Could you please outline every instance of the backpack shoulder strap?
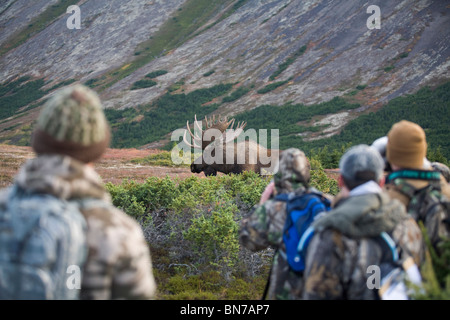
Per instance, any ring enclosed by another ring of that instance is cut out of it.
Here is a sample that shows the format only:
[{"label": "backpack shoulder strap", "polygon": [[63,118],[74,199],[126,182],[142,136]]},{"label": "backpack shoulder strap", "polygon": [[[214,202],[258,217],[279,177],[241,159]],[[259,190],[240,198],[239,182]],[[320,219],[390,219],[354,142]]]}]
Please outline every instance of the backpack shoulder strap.
[{"label": "backpack shoulder strap", "polygon": [[391,173],[388,177],[386,182],[390,182],[391,181],[399,178],[404,179],[425,180],[432,181],[440,181],[440,173],[436,171],[422,170],[403,169],[403,170],[396,171]]},{"label": "backpack shoulder strap", "polygon": [[288,193],[283,193],[276,195],[274,198],[274,200],[279,201],[288,202],[289,200],[290,194]]},{"label": "backpack shoulder strap", "polygon": [[288,212],[295,208],[301,210],[305,208],[311,198],[311,194],[305,193],[299,195],[294,193],[283,193],[285,194],[280,194],[275,197],[274,199],[278,201],[281,201],[286,202],[286,209]]},{"label": "backpack shoulder strap", "polygon": [[449,212],[450,204],[446,197],[442,194],[440,180],[430,180],[428,185],[422,188],[418,189],[413,186],[400,177],[392,181],[395,186],[397,191],[408,198],[407,207],[407,211],[413,216],[415,220],[420,220],[425,221],[426,217],[432,212],[435,212],[437,207],[442,206],[443,210]]},{"label": "backpack shoulder strap", "polygon": [[299,243],[298,248],[297,248],[300,253],[305,256],[307,248],[311,240],[314,235],[314,228],[311,226],[309,226],[305,231],[300,239]]},{"label": "backpack shoulder strap", "polygon": [[381,238],[387,246],[391,255],[392,259],[393,262],[397,262],[399,259],[399,257],[396,244],[395,242],[388,233],[384,232],[381,232],[380,236]]},{"label": "backpack shoulder strap", "polygon": [[301,194],[289,193],[285,193],[275,196],[274,200],[279,201],[288,202],[287,209],[296,208],[305,208],[309,202],[313,198],[317,198],[320,202],[324,204],[327,209],[331,207],[331,201],[324,196],[321,192],[317,191],[317,192],[313,189]]},{"label": "backpack shoulder strap", "polygon": [[396,190],[397,190],[402,194],[408,197],[408,199],[409,199],[413,198],[416,194],[417,193],[417,189],[409,183],[405,181],[405,180],[401,178],[398,178],[390,181],[396,186]]},{"label": "backpack shoulder strap", "polygon": [[382,232],[379,237],[385,245],[389,248],[392,258],[390,262],[385,260],[380,263],[381,269],[381,287],[377,290],[378,294],[377,296],[384,300],[387,299],[409,299],[408,293],[404,284],[406,276],[408,281],[420,287],[422,280],[421,275],[418,267],[411,256],[408,256],[400,261],[395,243],[388,233]]}]

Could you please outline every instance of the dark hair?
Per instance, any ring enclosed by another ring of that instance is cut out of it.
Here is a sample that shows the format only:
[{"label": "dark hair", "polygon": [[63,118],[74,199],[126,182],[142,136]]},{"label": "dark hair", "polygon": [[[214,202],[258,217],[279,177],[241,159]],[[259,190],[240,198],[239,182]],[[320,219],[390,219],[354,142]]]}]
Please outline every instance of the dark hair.
[{"label": "dark hair", "polygon": [[358,171],[353,179],[349,179],[342,176],[344,182],[347,187],[351,190],[369,181],[373,181],[378,182],[376,179],[376,174],[372,171],[367,170],[363,171]]}]

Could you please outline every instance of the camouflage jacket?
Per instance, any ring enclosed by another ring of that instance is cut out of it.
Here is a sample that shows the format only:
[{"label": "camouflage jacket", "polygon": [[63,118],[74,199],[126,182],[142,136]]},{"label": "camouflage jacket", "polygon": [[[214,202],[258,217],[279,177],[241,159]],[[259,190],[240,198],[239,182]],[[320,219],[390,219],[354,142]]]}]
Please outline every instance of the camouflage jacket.
[{"label": "camouflage jacket", "polygon": [[[426,229],[431,242],[435,249],[438,249],[438,245],[443,238],[450,238],[450,229],[448,223],[445,223],[447,216],[443,210],[435,210],[431,213],[429,213],[424,216],[425,212],[414,212],[413,215],[416,221],[422,221]],[[385,189],[391,198],[399,200],[407,209],[412,204],[413,207],[420,208],[420,211],[425,210],[423,204],[415,203],[411,203],[412,199],[405,191],[411,188],[410,193],[430,186],[430,182],[426,180],[410,179],[396,179],[391,181],[385,185]],[[450,199],[450,186],[446,181],[442,175],[441,177],[440,183],[437,183],[438,187],[438,192],[444,196],[447,200]]]},{"label": "camouflage jacket", "polygon": [[[286,259],[286,252],[283,240],[283,230],[287,214],[286,211],[286,202],[270,199],[263,204],[254,206],[248,217],[241,220],[240,241],[243,246],[253,251],[259,251],[271,247],[277,249],[273,259],[273,263],[269,280],[270,284],[268,288],[266,299],[273,300],[293,300],[301,298],[302,282],[302,277],[291,270]],[[295,184],[292,188],[290,187],[285,190],[277,188],[277,193],[283,193],[291,190],[295,187],[295,193],[299,195],[307,191],[303,185],[299,184]]]},{"label": "camouflage jacket", "polygon": [[403,206],[397,200],[391,200],[386,193],[370,193],[365,195],[351,196],[340,201],[333,210],[313,224],[315,234],[307,250],[306,265],[304,277],[303,299],[344,299],[365,300],[377,299],[377,292],[367,286],[368,277],[372,274],[367,271],[369,266],[375,265],[379,266],[383,255],[383,248],[377,240],[380,233],[384,231],[391,235],[398,246],[400,262],[414,256],[416,263],[420,261],[423,253],[422,236],[419,228],[413,219],[407,215]]},{"label": "camouflage jacket", "polygon": [[115,208],[111,203],[110,197],[104,188],[98,174],[90,167],[68,157],[55,155],[53,156],[41,156],[27,162],[17,175],[14,183],[26,190],[32,192],[50,194],[66,200],[88,199],[100,199],[101,206],[93,206],[81,211],[87,222],[88,259],[83,271],[80,297],[84,299],[149,299],[154,297],[156,287],[152,269],[150,253],[139,224],[120,210]]}]

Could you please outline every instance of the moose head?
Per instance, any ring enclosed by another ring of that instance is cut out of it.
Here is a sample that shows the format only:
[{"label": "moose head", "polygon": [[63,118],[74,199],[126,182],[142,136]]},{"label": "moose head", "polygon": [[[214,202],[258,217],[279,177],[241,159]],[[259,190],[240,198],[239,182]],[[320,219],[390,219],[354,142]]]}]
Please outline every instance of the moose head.
[{"label": "moose head", "polygon": [[[242,133],[247,124],[245,121],[238,122],[234,130],[235,118],[228,120],[228,116],[223,119],[213,116],[209,118],[205,117],[205,129],[202,128],[202,124],[195,115],[194,128],[194,134],[190,128],[189,121],[187,121],[187,130],[185,130],[183,140],[189,147],[202,150],[202,155],[196,159],[191,165],[191,172],[196,173],[204,172],[205,176],[216,175],[218,171],[226,174],[233,173],[237,174],[246,171],[254,171],[260,174],[262,168],[267,168],[271,165],[261,161],[261,155],[272,157],[272,150],[264,148],[253,140],[235,141]],[[192,137],[192,143],[187,140],[187,132]]]}]

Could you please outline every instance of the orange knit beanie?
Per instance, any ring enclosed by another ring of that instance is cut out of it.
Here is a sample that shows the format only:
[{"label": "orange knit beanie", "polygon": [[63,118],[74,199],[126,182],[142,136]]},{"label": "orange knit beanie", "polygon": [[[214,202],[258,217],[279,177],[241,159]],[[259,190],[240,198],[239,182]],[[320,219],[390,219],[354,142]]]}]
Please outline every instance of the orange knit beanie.
[{"label": "orange knit beanie", "polygon": [[394,124],[388,134],[388,141],[386,149],[386,154],[388,162],[402,168],[417,169],[423,169],[424,158],[426,157],[427,147],[425,132],[420,126],[410,121],[403,120],[395,124]]}]

